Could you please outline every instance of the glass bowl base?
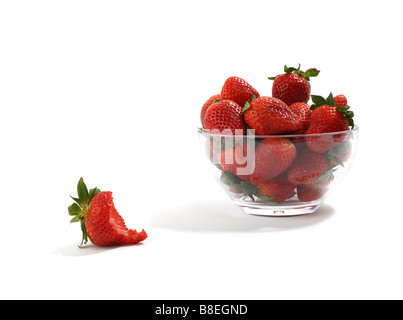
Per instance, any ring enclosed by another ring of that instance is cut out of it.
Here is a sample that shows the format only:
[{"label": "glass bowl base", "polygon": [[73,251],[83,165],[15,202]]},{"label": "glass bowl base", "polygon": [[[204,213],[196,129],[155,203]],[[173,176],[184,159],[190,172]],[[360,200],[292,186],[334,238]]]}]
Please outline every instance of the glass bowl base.
[{"label": "glass bowl base", "polygon": [[246,203],[242,201],[235,201],[236,204],[242,209],[244,213],[251,215],[265,216],[272,217],[286,217],[304,215],[311,214],[317,211],[323,202],[323,200],[317,202],[312,202],[305,204],[299,204],[283,206],[269,205],[265,204],[251,203]]}]

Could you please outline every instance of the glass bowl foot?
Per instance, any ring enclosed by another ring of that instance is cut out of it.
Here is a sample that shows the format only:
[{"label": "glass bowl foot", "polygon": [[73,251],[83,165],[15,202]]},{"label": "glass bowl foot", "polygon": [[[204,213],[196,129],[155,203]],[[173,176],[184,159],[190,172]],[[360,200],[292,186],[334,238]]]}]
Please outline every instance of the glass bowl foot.
[{"label": "glass bowl foot", "polygon": [[286,217],[304,215],[311,214],[317,211],[323,202],[324,201],[316,202],[312,202],[305,204],[297,204],[293,205],[281,206],[261,204],[251,203],[247,203],[240,201],[235,201],[236,204],[242,209],[244,213],[251,215],[265,216],[272,217]]}]

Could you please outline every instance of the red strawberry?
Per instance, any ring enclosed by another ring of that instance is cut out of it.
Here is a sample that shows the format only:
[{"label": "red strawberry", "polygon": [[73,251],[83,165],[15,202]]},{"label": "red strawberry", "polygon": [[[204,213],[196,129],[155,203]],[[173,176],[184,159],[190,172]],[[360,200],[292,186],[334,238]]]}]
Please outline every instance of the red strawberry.
[{"label": "red strawberry", "polygon": [[296,134],[302,134],[308,129],[309,125],[310,115],[311,117],[312,111],[309,105],[305,103],[301,102],[297,102],[290,105],[289,108],[292,111],[300,118],[300,121],[302,125],[300,129],[294,132]]},{"label": "red strawberry", "polygon": [[207,110],[216,100],[221,100],[221,98],[220,94],[216,94],[216,95],[211,96],[204,104],[202,107],[201,111],[200,116],[201,123],[204,129],[204,117]]},{"label": "red strawberry", "polygon": [[242,108],[236,103],[230,100],[222,100],[210,106],[207,111],[204,118],[204,123],[205,129],[210,130],[217,130],[220,132],[227,130],[233,134],[235,134],[235,130],[239,129],[246,133],[246,128],[245,123],[241,113],[242,113]]},{"label": "red strawberry", "polygon": [[354,126],[353,118],[354,114],[351,110],[350,112],[348,106],[340,107],[336,107],[332,94],[329,95],[326,100],[322,97],[312,95],[312,99],[315,104],[310,108],[313,109],[310,119],[309,126],[305,133],[309,135],[313,134],[313,136],[306,136],[305,141],[308,147],[313,151],[323,153],[330,149],[331,147],[335,146],[344,141],[346,134],[337,134],[323,135],[323,133],[330,133],[349,130],[350,126]]},{"label": "red strawberry", "polygon": [[103,246],[126,244],[134,244],[142,241],[146,239],[147,235],[145,231],[138,232],[127,228],[123,219],[115,209],[112,196],[112,192],[101,192],[97,187],[88,191],[83,179],[81,177],[77,189],[79,198],[73,198],[76,202],[69,207],[69,214],[75,217],[70,222],[80,222],[83,233],[83,237],[81,245],[88,242],[88,237],[94,245]]},{"label": "red strawberry", "polygon": [[[227,171],[233,174],[238,176],[241,180],[250,180],[250,175],[254,170],[254,156],[255,148],[250,147],[248,151],[248,146],[246,142],[243,143],[236,143],[234,147],[223,149],[219,155],[218,154],[218,159],[222,167],[224,172]],[[241,168],[243,168],[246,174],[241,174]]]},{"label": "red strawberry", "polygon": [[334,95],[335,106],[347,106],[348,104],[346,96],[342,95],[336,95],[335,97]]},{"label": "red strawberry", "polygon": [[329,189],[325,186],[320,186],[320,185],[316,183],[317,184],[302,184],[297,187],[297,195],[299,200],[303,202],[308,202],[316,200],[324,196],[328,190]]},{"label": "red strawberry", "polygon": [[263,184],[259,184],[258,187],[259,193],[264,196],[272,199],[269,200],[276,202],[283,202],[291,197],[295,194],[294,190],[296,186],[287,180],[287,175],[282,175],[275,178]]},{"label": "red strawberry", "polygon": [[330,156],[334,157],[332,164],[335,165],[346,162],[350,157],[352,152],[352,146],[350,141],[347,140],[334,147],[333,147],[330,152],[329,150]]},{"label": "red strawberry", "polygon": [[[301,128],[294,132],[292,133],[297,134],[304,134],[307,129],[309,126],[309,122],[312,111],[309,105],[305,103],[301,102],[297,102],[290,105],[289,108],[292,111],[299,117],[301,125]],[[303,135],[302,137],[295,137],[291,138],[291,140],[295,145],[297,149],[298,150],[299,150],[305,146],[304,139]]]},{"label": "red strawberry", "polygon": [[292,111],[289,108],[285,103],[278,99],[270,97],[261,97],[252,101],[249,106],[244,108],[244,117],[245,121],[250,128],[255,130],[255,135],[269,135],[294,132],[300,129],[302,125],[300,118]]},{"label": "red strawberry", "polygon": [[293,143],[286,139],[282,138],[267,138],[260,142],[256,149],[255,156],[255,170],[251,176],[250,181],[255,185],[265,183],[285,172],[292,164],[296,158],[297,152]]},{"label": "red strawberry", "polygon": [[292,166],[287,173],[288,180],[292,183],[296,185],[303,184],[312,184],[317,182],[319,177],[323,175],[327,171],[330,169],[329,162],[325,154],[316,153],[307,148],[300,151],[296,160]]},{"label": "red strawberry", "polygon": [[209,140],[205,140],[205,150],[206,154],[209,159],[218,169],[222,170],[222,168],[220,164],[219,165],[218,156],[220,155],[221,149],[221,139],[217,138],[210,137]]},{"label": "red strawberry", "polygon": [[300,64],[297,69],[295,68],[284,66],[284,74],[279,75],[275,77],[269,77],[270,80],[274,80],[272,88],[272,96],[279,99],[283,101],[288,105],[290,105],[296,102],[303,102],[307,103],[310,98],[311,89],[309,83],[310,77],[314,77],[318,75],[320,71],[314,68],[309,69],[305,72],[300,70]]},{"label": "red strawberry", "polygon": [[224,84],[222,88],[221,95],[222,100],[231,100],[235,102],[243,108],[247,101],[252,101],[253,95],[257,98],[260,96],[256,89],[255,89],[247,82],[243,79],[238,77],[232,76],[227,79]]},{"label": "red strawberry", "polygon": [[311,184],[304,184],[298,185],[297,190],[297,195],[300,201],[307,202],[313,201],[318,199],[322,197],[326,194],[328,190],[328,186],[334,179],[333,173],[328,177],[321,176],[326,180],[322,182],[320,178],[317,183]]},{"label": "red strawberry", "polygon": [[337,145],[343,141],[345,137],[345,134],[330,135],[323,135],[323,133],[329,133],[348,130],[349,126],[348,122],[344,116],[338,111],[336,107],[329,105],[323,105],[314,110],[311,116],[310,125],[305,134],[309,135],[314,134],[313,136],[306,136],[305,139],[306,145],[313,151],[320,153],[324,153],[332,147]]}]

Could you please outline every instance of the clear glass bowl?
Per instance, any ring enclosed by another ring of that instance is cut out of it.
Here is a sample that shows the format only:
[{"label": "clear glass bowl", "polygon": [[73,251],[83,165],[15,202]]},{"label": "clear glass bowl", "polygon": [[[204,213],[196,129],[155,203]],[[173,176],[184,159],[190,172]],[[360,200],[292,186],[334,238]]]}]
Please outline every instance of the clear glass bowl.
[{"label": "clear glass bowl", "polygon": [[267,216],[293,216],[313,213],[318,209],[334,186],[341,181],[348,171],[352,163],[357,146],[359,129],[357,125],[351,130],[332,133],[304,135],[286,135],[256,136],[249,132],[245,135],[214,133],[202,129],[198,129],[200,146],[208,169],[233,201],[247,214]]}]

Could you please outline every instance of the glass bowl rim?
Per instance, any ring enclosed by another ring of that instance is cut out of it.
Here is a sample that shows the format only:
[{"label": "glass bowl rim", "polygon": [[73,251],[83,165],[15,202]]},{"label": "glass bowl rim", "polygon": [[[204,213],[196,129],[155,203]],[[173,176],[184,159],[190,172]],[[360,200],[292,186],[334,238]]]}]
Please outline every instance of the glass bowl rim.
[{"label": "glass bowl rim", "polygon": [[236,137],[257,138],[257,139],[276,138],[292,138],[305,137],[326,136],[343,134],[347,134],[353,132],[357,132],[359,131],[359,127],[358,125],[354,125],[354,127],[348,130],[343,131],[331,132],[327,133],[307,134],[287,134],[265,135],[239,135],[237,134],[233,135],[225,134],[211,133],[207,132],[207,130],[199,127],[198,129],[198,133],[202,135],[204,135],[212,137],[226,137],[231,138]]}]

